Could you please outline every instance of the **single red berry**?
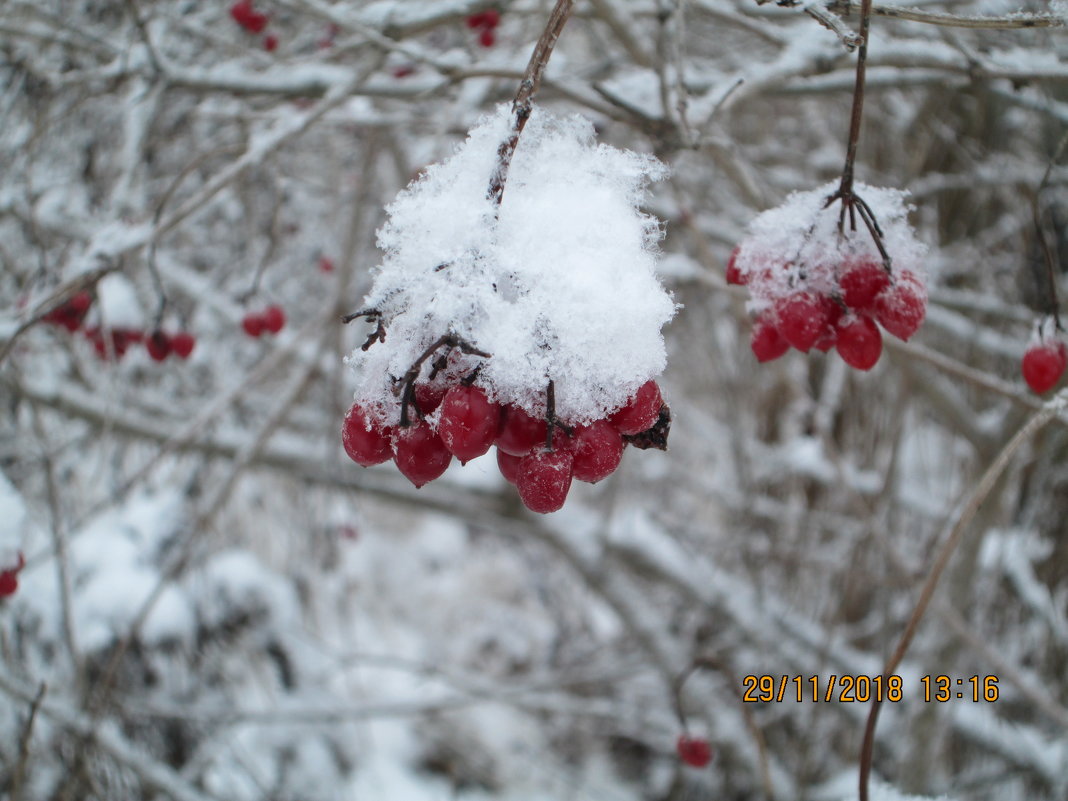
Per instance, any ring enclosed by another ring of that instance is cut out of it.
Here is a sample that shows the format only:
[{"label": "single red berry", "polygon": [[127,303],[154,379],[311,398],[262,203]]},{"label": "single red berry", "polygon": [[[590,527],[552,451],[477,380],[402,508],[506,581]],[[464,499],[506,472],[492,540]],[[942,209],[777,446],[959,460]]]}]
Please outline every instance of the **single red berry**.
[{"label": "single red berry", "polygon": [[496,9],[490,9],[482,12],[482,26],[489,29],[495,28],[499,25],[500,19],[500,12]]},{"label": "single red berry", "polygon": [[62,307],[53,313],[53,319],[47,320],[64,328],[72,334],[80,328],[82,320],[82,316],[72,312],[66,307]]},{"label": "single red berry", "polygon": [[282,330],[286,322],[286,316],[284,311],[279,305],[271,305],[262,313],[263,323],[263,328],[267,331],[276,334]]},{"label": "single red berry", "polygon": [[137,329],[116,328],[111,330],[111,337],[113,350],[117,359],[121,359],[131,345],[145,341],[144,332]]},{"label": "single red berry", "polygon": [[319,257],[318,264],[319,270],[324,273],[332,273],[335,268],[334,261],[329,257],[324,255]]},{"label": "single red berry", "polygon": [[925,318],[927,299],[926,289],[918,278],[910,273],[898,273],[892,284],[877,296],[873,305],[876,320],[891,334],[905,342],[918,330]]},{"label": "single red berry", "polygon": [[83,290],[78,292],[70,298],[66,305],[73,313],[80,315],[84,315],[91,306],[92,298],[88,291]]},{"label": "single red berry", "polygon": [[543,514],[557,511],[564,505],[573,478],[573,456],[568,450],[561,448],[552,451],[541,449],[533,451],[520,459],[516,476],[516,485],[521,499],[525,506],[532,511]]},{"label": "single red berry", "polygon": [[433,413],[440,405],[446,393],[446,387],[427,384],[416,384],[414,388],[414,394],[416,403],[421,413],[427,415]]},{"label": "single red berry", "polygon": [[827,295],[820,295],[819,299],[822,306],[825,323],[823,328],[813,345],[814,349],[825,353],[835,346],[838,336],[838,323],[842,317],[844,312],[840,304]]},{"label": "single red berry", "polygon": [[605,419],[595,421],[587,426],[580,426],[575,429],[569,445],[574,461],[574,479],[594,484],[612,474],[620,464],[624,447],[624,442],[619,432]]},{"label": "single red berry", "polygon": [[265,321],[263,315],[256,313],[248,312],[242,320],[241,325],[246,334],[255,338],[261,336],[265,327]]},{"label": "single red berry", "polygon": [[405,428],[399,429],[395,437],[395,451],[394,460],[400,472],[418,488],[442,475],[451,463],[452,455],[438,435],[426,421],[419,421]]},{"label": "single red berry", "polygon": [[273,52],[277,49],[279,42],[278,37],[273,34],[269,34],[264,37],[263,43],[264,49],[268,52]]},{"label": "single red berry", "polygon": [[11,570],[0,571],[0,598],[13,596],[18,588],[18,584],[17,571]]},{"label": "single red berry", "polygon": [[637,392],[625,405],[610,416],[609,421],[622,435],[633,435],[646,431],[656,423],[663,403],[660,389],[654,380],[649,380],[639,388]]},{"label": "single red berry", "polygon": [[851,367],[864,371],[871,369],[879,360],[882,349],[882,338],[878,327],[872,319],[865,315],[847,317],[838,325],[837,350],[841,358]]},{"label": "single red berry", "polygon": [[522,457],[510,454],[498,448],[496,452],[498,467],[503,477],[512,484],[516,484],[519,463]]},{"label": "single red berry", "polygon": [[746,285],[748,282],[748,276],[742,273],[737,266],[737,258],[740,252],[740,246],[736,246],[731,253],[726,266],[726,271],[725,275],[727,284],[732,285]]},{"label": "single red berry", "polygon": [[468,16],[465,21],[466,26],[472,30],[476,30],[485,27],[486,24],[487,12],[483,11]]},{"label": "single red berry", "polygon": [[154,330],[145,341],[146,349],[152,359],[158,362],[165,360],[172,350],[172,344],[170,339],[167,334],[160,330]]},{"label": "single red berry", "polygon": [[484,390],[478,387],[461,384],[450,388],[446,393],[441,403],[438,426],[438,434],[450,452],[464,463],[487,452],[496,438],[500,423],[500,407],[489,400]]},{"label": "single red berry", "polygon": [[254,10],[252,0],[239,0],[230,7],[231,16],[237,24],[250,33],[261,33],[268,23],[268,16]]},{"label": "single red berry", "polygon": [[751,334],[751,348],[754,355],[760,363],[771,361],[780,357],[786,353],[790,347],[789,343],[782,337],[771,315],[760,315],[754,322]]},{"label": "single red berry", "polygon": [[878,295],[891,285],[890,275],[882,263],[870,258],[865,258],[846,262],[840,273],[839,282],[843,300],[848,307],[858,311],[870,309]]},{"label": "single red berry", "polygon": [[830,322],[828,309],[821,296],[809,291],[798,291],[787,296],[778,298],[775,302],[774,307],[778,330],[786,341],[799,351],[808,352],[815,344]]},{"label": "single red berry", "polygon": [[708,741],[701,737],[692,737],[684,734],[679,736],[676,746],[678,755],[681,761],[693,767],[702,768],[708,765],[712,758],[712,748]]},{"label": "single red berry", "polygon": [[1024,354],[1021,364],[1022,375],[1029,386],[1035,393],[1042,394],[1053,388],[1060,380],[1068,364],[1068,348],[1063,341],[1049,340],[1044,342],[1032,344]]},{"label": "single red berry", "polygon": [[196,341],[195,337],[191,333],[184,331],[180,331],[171,337],[170,342],[171,350],[182,360],[188,359],[195,347]]},{"label": "single red berry", "polygon": [[412,64],[402,64],[393,68],[392,73],[393,77],[397,79],[403,79],[415,73],[417,68]]},{"label": "single red berry", "polygon": [[345,451],[353,461],[365,467],[388,461],[393,455],[391,440],[391,430],[369,416],[363,408],[355,403],[345,415],[342,428],[342,441]]},{"label": "single red berry", "polygon": [[521,408],[509,405],[504,409],[504,421],[496,440],[496,444],[498,449],[514,456],[524,456],[532,450],[546,442],[547,428],[546,421],[542,418],[534,417]]},{"label": "single red berry", "polygon": [[480,33],[478,39],[480,45],[485,48],[493,47],[495,43],[495,32],[490,28],[485,28]]}]

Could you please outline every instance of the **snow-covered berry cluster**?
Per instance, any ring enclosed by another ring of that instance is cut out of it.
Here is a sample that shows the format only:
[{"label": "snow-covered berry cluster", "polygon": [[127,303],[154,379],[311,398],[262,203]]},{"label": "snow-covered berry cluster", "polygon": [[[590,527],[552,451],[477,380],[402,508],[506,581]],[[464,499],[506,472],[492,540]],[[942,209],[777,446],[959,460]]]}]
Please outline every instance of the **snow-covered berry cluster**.
[{"label": "snow-covered berry cluster", "polygon": [[1055,321],[1052,317],[1048,317],[1037,325],[1021,361],[1021,370],[1024,380],[1035,393],[1042,394],[1054,388],[1060,381],[1068,365],[1068,347],[1057,331]]},{"label": "snow-covered berry cluster", "polygon": [[927,300],[926,279],[920,263],[925,251],[908,222],[904,192],[860,185],[843,209],[828,200],[834,196],[834,184],[817,190],[791,195],[783,205],[758,215],[729,260],[726,276],[728,283],[747,286],[751,297],[749,307],[755,318],[751,336],[752,351],[760,363],[776,359],[793,347],[805,353],[814,348],[824,352],[834,347],[847,364],[862,371],[875,366],[883,348],[879,325],[894,337],[908,341],[925,319]]},{"label": "snow-covered berry cluster", "polygon": [[511,134],[511,112],[506,106],[480,123],[451,158],[430,167],[391,204],[378,241],[386,255],[362,310],[351,315],[375,326],[364,344],[348,359],[358,378],[354,401],[344,424],[344,444],[351,458],[364,466],[391,460],[417,487],[441,475],[454,456],[464,463],[497,446],[498,464],[530,509],[545,513],[562,507],[573,478],[597,482],[618,466],[626,438],[639,447],[664,447],[668,415],[654,379],[667,362],[661,330],[676,308],[655,274],[659,224],[638,209],[648,180],[662,176],[664,168],[653,158],[596,145],[591,124],[579,118],[557,119],[535,108],[511,159],[501,203],[486,190],[500,169],[498,150]]}]

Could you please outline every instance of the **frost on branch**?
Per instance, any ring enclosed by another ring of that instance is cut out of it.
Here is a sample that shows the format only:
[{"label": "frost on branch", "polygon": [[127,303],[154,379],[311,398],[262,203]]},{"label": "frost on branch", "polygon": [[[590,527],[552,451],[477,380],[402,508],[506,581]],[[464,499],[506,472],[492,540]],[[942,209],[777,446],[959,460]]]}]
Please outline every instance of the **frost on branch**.
[{"label": "frost on branch", "polygon": [[386,336],[369,339],[367,348],[355,351],[349,361],[357,376],[356,401],[386,425],[397,425],[403,379],[427,348],[447,334],[491,356],[487,358],[452,347],[446,366],[440,360],[447,347],[421,365],[418,381],[425,383],[438,363],[435,384],[477,370],[474,380],[494,402],[516,406],[537,417],[546,416],[546,383],[555,382],[555,414],[562,423],[574,426],[603,418],[623,405],[643,383],[663,371],[667,359],[660,329],[674,314],[674,304],[655,274],[659,222],[638,210],[648,181],[661,178],[667,170],[654,158],[595,144],[592,124],[578,117],[558,118],[535,108],[514,154],[501,207],[487,197],[487,186],[497,164],[497,150],[511,129],[510,111],[505,105],[478,124],[449,160],[431,166],[393,201],[377,242],[386,253],[364,305]]}]

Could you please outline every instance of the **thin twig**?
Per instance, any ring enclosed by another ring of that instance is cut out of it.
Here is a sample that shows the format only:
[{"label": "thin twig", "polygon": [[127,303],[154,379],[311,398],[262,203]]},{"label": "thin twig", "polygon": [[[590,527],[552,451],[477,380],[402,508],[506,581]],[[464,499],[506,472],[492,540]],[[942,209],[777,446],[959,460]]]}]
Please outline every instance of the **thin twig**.
[{"label": "thin twig", "polygon": [[46,683],[42,681],[36,694],[31,703],[28,716],[20,737],[18,757],[11,780],[11,801],[20,801],[22,794],[22,789],[25,773],[25,768],[28,763],[30,742],[37,714],[47,689]]}]

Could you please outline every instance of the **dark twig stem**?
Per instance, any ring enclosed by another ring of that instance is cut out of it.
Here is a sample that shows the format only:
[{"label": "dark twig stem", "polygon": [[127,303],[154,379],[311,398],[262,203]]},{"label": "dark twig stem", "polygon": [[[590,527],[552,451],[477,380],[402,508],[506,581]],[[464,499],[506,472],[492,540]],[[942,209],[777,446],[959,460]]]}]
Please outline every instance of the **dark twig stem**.
[{"label": "dark twig stem", "polygon": [[554,431],[557,422],[555,408],[555,390],[554,381],[550,379],[547,384],[546,395],[546,447],[550,452],[553,448],[553,441]]},{"label": "dark twig stem", "polygon": [[861,18],[860,23],[858,55],[848,145],[840,186],[837,194],[842,198],[851,197],[853,193],[854,167],[859,139],[862,117],[864,98],[866,63],[871,13],[871,0],[862,0],[860,12]]},{"label": "dark twig stem", "polygon": [[417,413],[421,414],[414,397],[414,386],[423,364],[441,348],[457,349],[466,354],[474,355],[489,359],[491,354],[482,351],[454,334],[447,334],[440,337],[427,347],[411,366],[401,380],[403,384],[401,407],[400,428],[408,427],[411,423],[408,411],[410,406],[415,406]]},{"label": "dark twig stem", "polygon": [[508,137],[498,148],[498,160],[492,175],[487,195],[499,209],[502,200],[509,167],[523,129],[532,111],[534,97],[538,89],[547,64],[558,38],[572,11],[573,0],[557,0],[546,26],[532,54],[512,105],[513,115],[512,127]]}]

